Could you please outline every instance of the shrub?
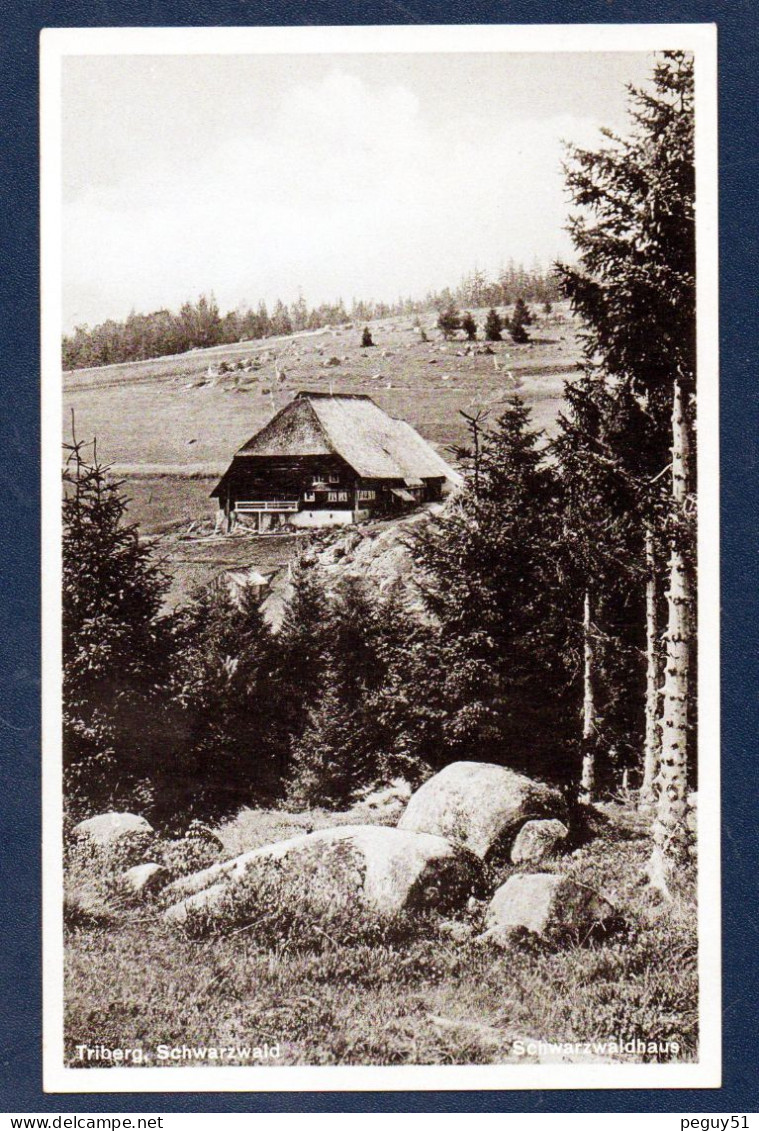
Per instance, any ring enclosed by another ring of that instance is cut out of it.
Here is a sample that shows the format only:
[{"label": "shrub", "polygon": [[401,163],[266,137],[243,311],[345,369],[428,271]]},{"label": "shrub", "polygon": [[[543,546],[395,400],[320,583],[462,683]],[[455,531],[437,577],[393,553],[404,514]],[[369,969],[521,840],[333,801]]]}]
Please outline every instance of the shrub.
[{"label": "shrub", "polygon": [[452,303],[440,312],[438,319],[438,327],[446,340],[451,339],[457,330],[461,328],[461,315]]},{"label": "shrub", "polygon": [[362,334],[362,338],[361,343],[362,348],[366,348],[374,346],[372,335],[368,327],[364,327]]},{"label": "shrub", "polygon": [[91,926],[103,926],[114,922],[129,901],[120,890],[119,878],[130,867],[156,859],[157,839],[154,833],[134,832],[105,848],[86,835],[76,834],[67,836],[64,841],[64,879],[63,908],[64,924],[70,928],[85,928]]},{"label": "shrub", "polygon": [[173,879],[200,871],[217,862],[220,855],[219,849],[209,841],[188,837],[180,839],[168,841],[162,846],[158,863],[162,863],[171,873]]},{"label": "shrub", "polygon": [[468,341],[476,341],[477,325],[471,313],[466,311],[461,320],[461,327],[466,333]]}]

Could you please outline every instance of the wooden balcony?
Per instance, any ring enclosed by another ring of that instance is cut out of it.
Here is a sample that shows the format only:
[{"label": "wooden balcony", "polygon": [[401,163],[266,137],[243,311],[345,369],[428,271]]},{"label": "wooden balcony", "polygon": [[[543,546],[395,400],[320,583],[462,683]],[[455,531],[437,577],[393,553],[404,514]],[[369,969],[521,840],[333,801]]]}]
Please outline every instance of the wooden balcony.
[{"label": "wooden balcony", "polygon": [[299,510],[299,500],[287,499],[278,500],[236,500],[234,510],[239,514],[258,513],[293,513]]}]

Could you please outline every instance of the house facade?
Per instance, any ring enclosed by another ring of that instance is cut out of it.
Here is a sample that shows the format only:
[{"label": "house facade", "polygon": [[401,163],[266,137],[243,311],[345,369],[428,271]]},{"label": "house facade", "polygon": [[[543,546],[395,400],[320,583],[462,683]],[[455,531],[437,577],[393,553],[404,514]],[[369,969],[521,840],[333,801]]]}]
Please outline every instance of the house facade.
[{"label": "house facade", "polygon": [[285,528],[319,527],[352,523],[377,515],[402,512],[427,501],[437,500],[461,479],[458,474],[410,425],[383,412],[369,396],[301,392],[235,454],[230,466],[212,493],[226,517],[228,530],[240,521],[262,532]]}]

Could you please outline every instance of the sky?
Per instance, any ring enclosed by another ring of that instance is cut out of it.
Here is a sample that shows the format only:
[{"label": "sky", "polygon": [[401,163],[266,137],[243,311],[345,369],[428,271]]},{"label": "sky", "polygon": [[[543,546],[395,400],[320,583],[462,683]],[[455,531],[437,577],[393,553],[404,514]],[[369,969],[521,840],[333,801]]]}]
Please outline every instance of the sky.
[{"label": "sky", "polygon": [[653,60],[644,53],[522,54],[466,54],[174,56],[98,56],[65,58],[63,77],[63,328],[165,308],[213,291],[223,312],[242,304],[295,300],[301,292],[310,306],[341,297],[387,300],[454,285],[475,267],[493,274],[511,258],[528,266],[573,256],[565,226],[570,205],[562,178],[563,142],[597,148],[603,125],[621,133],[628,129],[626,83],[645,84]]}]

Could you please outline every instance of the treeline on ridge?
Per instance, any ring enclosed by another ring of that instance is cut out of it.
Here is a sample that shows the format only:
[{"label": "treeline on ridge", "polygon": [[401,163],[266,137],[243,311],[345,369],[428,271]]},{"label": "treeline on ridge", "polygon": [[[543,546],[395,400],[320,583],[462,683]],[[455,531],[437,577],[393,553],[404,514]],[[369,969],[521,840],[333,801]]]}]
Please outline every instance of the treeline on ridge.
[{"label": "treeline on ridge", "polygon": [[82,324],[62,339],[63,369],[70,370],[183,353],[189,350],[283,335],[356,321],[364,322],[396,315],[415,315],[430,309],[442,310],[457,304],[471,307],[509,305],[521,297],[538,302],[556,301],[560,296],[558,280],[553,274],[510,264],[495,280],[489,280],[483,271],[475,271],[464,277],[457,288],[428,293],[422,300],[399,299],[394,303],[355,300],[347,309],[342,299],[310,308],[302,295],[289,306],[277,299],[270,313],[263,301],[254,308],[239,307],[222,315],[214,296],[201,295],[195,303],[188,301],[176,312],[161,310],[147,314],[130,313],[125,321],[108,320],[92,328]]}]

